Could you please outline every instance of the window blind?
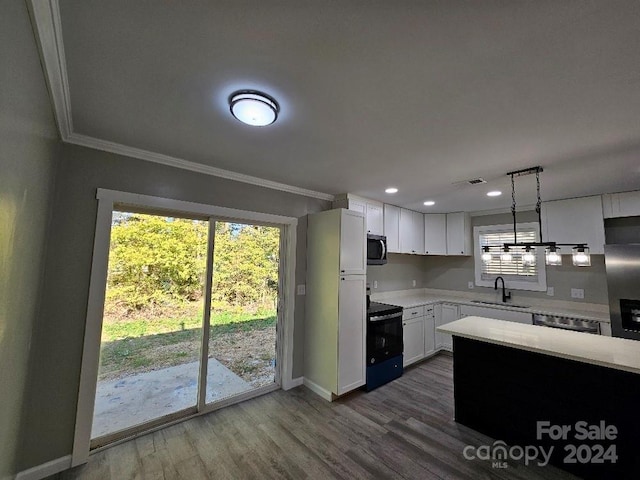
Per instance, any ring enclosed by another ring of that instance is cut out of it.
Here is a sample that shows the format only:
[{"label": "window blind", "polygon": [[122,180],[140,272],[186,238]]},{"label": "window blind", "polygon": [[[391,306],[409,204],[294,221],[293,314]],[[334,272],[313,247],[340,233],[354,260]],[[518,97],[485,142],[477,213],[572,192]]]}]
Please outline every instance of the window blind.
[{"label": "window blind", "polygon": [[[512,261],[508,262],[502,262],[500,258],[501,251],[496,248],[491,250],[492,256],[492,260],[488,263],[483,262],[481,276],[482,280],[492,280],[499,275],[505,277],[505,279],[516,279],[520,281],[525,281],[538,282],[538,270],[537,261],[530,265],[523,265],[522,258],[524,250],[519,248],[515,251],[512,248]],[[496,231],[492,232],[479,233],[480,246],[489,246],[502,248],[504,243],[514,243],[514,237],[513,231]],[[517,235],[518,242],[534,242],[538,240],[534,229],[527,230],[518,230]]]}]

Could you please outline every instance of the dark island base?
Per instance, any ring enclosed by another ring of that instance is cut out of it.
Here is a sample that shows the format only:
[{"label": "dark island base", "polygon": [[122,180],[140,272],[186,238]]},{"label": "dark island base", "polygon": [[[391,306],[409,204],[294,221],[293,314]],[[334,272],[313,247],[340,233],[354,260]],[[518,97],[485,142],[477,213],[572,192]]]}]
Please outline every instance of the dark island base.
[{"label": "dark island base", "polygon": [[[454,372],[455,420],[459,423],[513,446],[539,446],[548,451],[550,446],[555,447],[549,463],[586,479],[640,479],[640,375],[551,356],[454,336]],[[576,422],[587,422],[589,430],[604,423],[615,427],[618,431],[616,439],[576,439],[576,434],[581,434],[582,428],[576,429]],[[548,421],[552,425],[569,425],[566,439],[552,440],[547,433],[537,439],[538,421]],[[605,451],[614,444],[617,462],[593,463],[601,450]],[[575,463],[566,463],[565,459],[572,451],[570,444],[580,448]]]}]

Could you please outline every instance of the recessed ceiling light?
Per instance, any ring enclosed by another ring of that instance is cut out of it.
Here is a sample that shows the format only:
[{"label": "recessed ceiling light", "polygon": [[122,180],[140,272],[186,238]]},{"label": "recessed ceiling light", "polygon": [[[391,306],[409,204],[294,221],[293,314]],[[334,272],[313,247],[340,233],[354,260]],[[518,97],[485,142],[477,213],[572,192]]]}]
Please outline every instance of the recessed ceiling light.
[{"label": "recessed ceiling light", "polygon": [[494,196],[499,196],[503,193],[500,191],[489,191],[487,194],[487,196],[496,197]]},{"label": "recessed ceiling light", "polygon": [[253,126],[266,126],[274,123],[277,118],[280,108],[276,100],[271,96],[259,91],[253,90],[240,90],[231,94],[229,98],[230,111],[235,118],[244,123]]},{"label": "recessed ceiling light", "polygon": [[394,187],[390,187],[385,189],[385,192],[389,194],[393,194],[398,192],[398,188]]},{"label": "recessed ceiling light", "polygon": [[435,205],[435,202],[433,201],[425,201],[424,204],[426,206],[431,206]]}]

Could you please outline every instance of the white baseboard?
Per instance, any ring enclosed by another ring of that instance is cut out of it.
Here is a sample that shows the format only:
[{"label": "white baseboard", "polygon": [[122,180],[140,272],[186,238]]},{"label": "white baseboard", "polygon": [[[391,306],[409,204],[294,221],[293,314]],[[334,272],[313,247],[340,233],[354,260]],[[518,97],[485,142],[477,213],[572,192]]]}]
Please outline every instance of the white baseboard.
[{"label": "white baseboard", "polygon": [[15,480],[39,480],[71,468],[72,460],[71,454],[45,463],[20,472],[16,475]]},{"label": "white baseboard", "polygon": [[303,385],[304,379],[304,377],[297,377],[297,378],[289,380],[289,381],[283,383],[283,387],[282,385],[283,390],[289,390],[297,387]]},{"label": "white baseboard", "polygon": [[328,401],[333,401],[333,396],[331,392],[323,388],[322,387],[306,378],[303,379],[303,384],[312,391],[324,399]]}]

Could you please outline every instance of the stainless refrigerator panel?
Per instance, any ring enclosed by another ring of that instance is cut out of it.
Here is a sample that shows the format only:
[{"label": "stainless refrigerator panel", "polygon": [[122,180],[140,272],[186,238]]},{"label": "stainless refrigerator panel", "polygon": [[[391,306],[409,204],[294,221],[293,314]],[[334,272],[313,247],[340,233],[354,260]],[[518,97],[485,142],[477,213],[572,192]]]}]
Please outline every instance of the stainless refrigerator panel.
[{"label": "stainless refrigerator panel", "polygon": [[640,244],[628,244],[624,245],[605,245],[605,258],[610,309],[612,336],[640,340],[640,323],[633,320],[638,311],[634,306],[640,305]]}]

